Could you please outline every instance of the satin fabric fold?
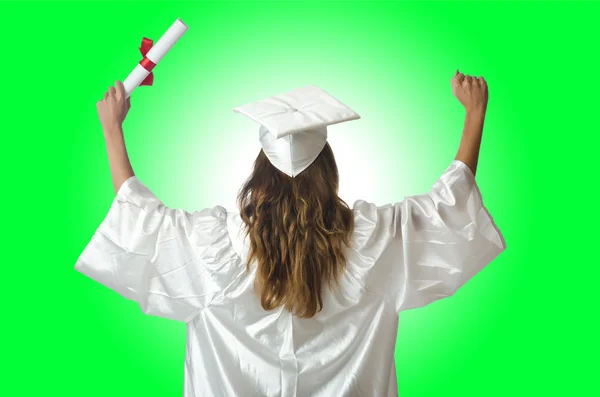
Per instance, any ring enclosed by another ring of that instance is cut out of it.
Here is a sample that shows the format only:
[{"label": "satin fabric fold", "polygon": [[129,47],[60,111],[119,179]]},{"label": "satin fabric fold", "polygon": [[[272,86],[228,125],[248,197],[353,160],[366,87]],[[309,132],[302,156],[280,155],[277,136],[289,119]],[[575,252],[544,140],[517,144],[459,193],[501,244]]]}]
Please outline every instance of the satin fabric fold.
[{"label": "satin fabric fold", "polygon": [[278,396],[347,397],[398,396],[394,358],[399,312],[420,307],[453,294],[506,248],[504,239],[483,204],[480,192],[470,169],[462,162],[455,160],[426,194],[408,197],[397,203],[380,206],[359,199],[353,206],[356,225],[351,246],[347,250],[347,264],[339,286],[332,291],[325,289],[323,310],[311,319],[296,318],[281,308],[268,312],[263,310],[253,288],[256,265],[247,274],[245,266],[248,248],[239,214],[218,206],[193,212],[168,208],[135,176],[128,179],[120,189],[107,215],[77,261],[75,269],[138,304],[143,312],[187,323],[187,340],[183,392],[184,397],[215,396]]}]

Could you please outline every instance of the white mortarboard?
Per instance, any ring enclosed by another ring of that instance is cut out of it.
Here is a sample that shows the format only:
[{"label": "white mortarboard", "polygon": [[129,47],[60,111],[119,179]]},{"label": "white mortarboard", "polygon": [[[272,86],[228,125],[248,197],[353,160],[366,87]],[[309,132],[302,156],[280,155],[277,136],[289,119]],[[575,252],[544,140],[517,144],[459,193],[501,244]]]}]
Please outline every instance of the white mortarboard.
[{"label": "white mortarboard", "polygon": [[309,166],[318,156],[326,144],[327,134],[327,126],[361,118],[358,114],[322,89],[313,85],[297,89],[275,96],[234,108],[234,112],[240,113],[261,124],[259,131],[259,138],[263,151],[274,166],[291,177],[295,177]]}]

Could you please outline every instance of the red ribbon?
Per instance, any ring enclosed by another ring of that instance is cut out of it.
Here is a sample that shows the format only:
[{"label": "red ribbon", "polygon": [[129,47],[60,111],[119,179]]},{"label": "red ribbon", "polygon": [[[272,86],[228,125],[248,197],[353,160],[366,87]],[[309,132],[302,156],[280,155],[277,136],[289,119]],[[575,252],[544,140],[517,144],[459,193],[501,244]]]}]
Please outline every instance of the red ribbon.
[{"label": "red ribbon", "polygon": [[140,65],[145,69],[151,73],[144,79],[140,85],[146,85],[151,86],[153,83],[153,76],[152,69],[157,65],[145,56],[153,45],[153,41],[150,39],[144,37],[141,44],[140,51],[144,58],[140,61]]}]

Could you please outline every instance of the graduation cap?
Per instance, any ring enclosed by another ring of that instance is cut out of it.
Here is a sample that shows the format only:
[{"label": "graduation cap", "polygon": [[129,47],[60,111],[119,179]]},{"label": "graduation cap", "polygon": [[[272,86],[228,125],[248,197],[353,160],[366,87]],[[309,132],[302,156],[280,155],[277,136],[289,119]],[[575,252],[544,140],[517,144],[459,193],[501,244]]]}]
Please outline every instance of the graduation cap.
[{"label": "graduation cap", "polygon": [[234,108],[234,112],[242,114],[260,124],[259,133],[259,139],[264,152],[272,164],[281,171],[292,177],[296,176],[307,168],[317,157],[326,144],[327,134],[327,126],[361,118],[357,113],[320,88],[313,85],[294,90],[265,99]]}]

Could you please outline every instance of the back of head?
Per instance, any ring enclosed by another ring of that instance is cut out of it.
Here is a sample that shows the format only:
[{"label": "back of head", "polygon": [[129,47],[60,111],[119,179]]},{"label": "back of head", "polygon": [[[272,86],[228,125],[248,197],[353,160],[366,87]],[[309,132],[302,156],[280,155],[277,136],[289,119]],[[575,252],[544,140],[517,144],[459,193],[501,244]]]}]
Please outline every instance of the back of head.
[{"label": "back of head", "polygon": [[346,203],[338,197],[339,175],[333,152],[327,143],[314,162],[297,176],[290,177],[273,166],[262,149],[255,161],[253,171],[242,187],[238,196],[238,204],[250,245],[247,270],[255,259],[258,265],[254,287],[260,295],[262,307],[267,311],[281,306],[301,317],[312,317],[323,308],[322,293],[326,281],[330,289],[333,281],[337,281],[345,267],[344,247],[349,244],[354,225],[353,213]]}]

